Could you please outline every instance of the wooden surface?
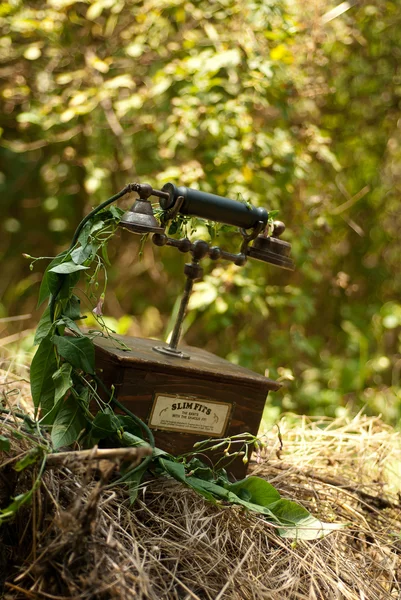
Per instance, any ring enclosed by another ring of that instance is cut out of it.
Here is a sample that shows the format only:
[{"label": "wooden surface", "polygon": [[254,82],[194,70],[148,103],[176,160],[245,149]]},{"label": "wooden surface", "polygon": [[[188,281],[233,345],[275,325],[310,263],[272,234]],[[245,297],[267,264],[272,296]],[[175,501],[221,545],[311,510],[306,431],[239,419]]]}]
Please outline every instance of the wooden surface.
[{"label": "wooden surface", "polygon": [[182,374],[186,376],[193,375],[199,378],[205,378],[209,380],[228,381],[235,381],[250,385],[265,385],[267,390],[278,390],[281,386],[276,382],[266,377],[241,366],[235,365],[224,359],[199,348],[188,346],[180,346],[181,349],[191,355],[190,360],[169,357],[152,350],[153,346],[165,345],[162,341],[115,335],[116,339],[121,339],[131,350],[125,351],[118,347],[116,343],[108,338],[98,337],[94,339],[95,346],[103,349],[110,354],[110,359],[127,366],[134,363],[136,368],[140,366],[147,367],[168,373]]}]

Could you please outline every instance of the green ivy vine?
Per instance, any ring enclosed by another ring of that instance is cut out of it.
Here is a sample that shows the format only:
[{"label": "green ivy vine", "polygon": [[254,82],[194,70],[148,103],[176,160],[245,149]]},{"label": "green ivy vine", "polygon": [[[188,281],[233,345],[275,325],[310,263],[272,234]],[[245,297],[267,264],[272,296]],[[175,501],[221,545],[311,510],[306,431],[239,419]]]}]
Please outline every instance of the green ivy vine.
[{"label": "green ivy vine", "polygon": [[[208,466],[199,459],[199,452],[225,446],[225,456],[233,459],[240,455],[246,463],[250,450],[260,448],[260,440],[249,434],[216,440],[206,440],[187,455],[175,457],[155,447],[153,434],[146,424],[128,410],[114,397],[112,389],[107,390],[96,372],[94,338],[100,331],[82,331],[78,324],[83,318],[80,299],[74,289],[82,276],[86,279],[85,295],[97,305],[93,311],[103,329],[102,335],[111,335],[101,317],[107,279],[107,244],[119,224],[123,211],[112,204],[133,189],[128,186],[90,212],[79,225],[68,248],[53,259],[45,270],[39,293],[39,306],[47,300],[48,304],[37,327],[35,341],[38,347],[31,366],[31,388],[35,411],[35,430],[49,430],[52,444],[42,444],[33,461],[41,461],[40,473],[43,472],[47,454],[68,447],[90,448],[97,444],[116,446],[150,446],[153,452],[134,468],[125,468],[111,485],[128,484],[132,503],[136,499],[139,486],[146,472],[171,477],[194,490],[210,502],[221,505],[235,504],[262,515],[275,526],[282,537],[313,539],[324,536],[339,525],[322,523],[296,502],[281,498],[279,492],[268,482],[258,477],[250,476],[240,481],[231,482],[224,469]],[[14,502],[0,513],[0,523],[17,510],[22,500]],[[105,283],[103,290],[99,293],[98,285],[100,272]],[[32,259],[31,269],[38,259]]]}]

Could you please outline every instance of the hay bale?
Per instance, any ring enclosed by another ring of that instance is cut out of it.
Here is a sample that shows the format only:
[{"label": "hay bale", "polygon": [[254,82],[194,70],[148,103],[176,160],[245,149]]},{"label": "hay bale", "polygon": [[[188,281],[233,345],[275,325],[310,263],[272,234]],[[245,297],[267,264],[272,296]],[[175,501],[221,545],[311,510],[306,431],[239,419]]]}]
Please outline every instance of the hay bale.
[{"label": "hay bale", "polygon": [[[401,598],[401,535],[400,474],[393,471],[398,467],[401,445],[399,434],[376,418],[359,416],[349,421],[286,416],[280,423],[280,437],[275,430],[267,434],[268,446],[264,455],[250,465],[253,473],[265,478],[279,489],[283,496],[300,502],[320,519],[348,522],[349,526],[318,541],[293,541],[279,538],[274,526],[258,515],[247,513],[240,507],[210,505],[195,493],[173,480],[149,476],[142,486],[136,505],[131,508],[125,487],[107,487],[113,467],[104,468],[98,461],[59,463],[46,469],[41,486],[34,494],[32,503],[22,507],[15,519],[0,528],[0,576],[5,600],[22,598],[148,600],[172,599],[181,600],[282,600],[309,599],[380,600]],[[0,501],[29,489],[37,467],[31,467],[18,475],[12,468],[15,457],[25,454],[36,444],[33,435],[21,439],[11,438],[11,451],[0,453]],[[21,419],[3,413],[1,431],[18,432],[21,428]]]}]

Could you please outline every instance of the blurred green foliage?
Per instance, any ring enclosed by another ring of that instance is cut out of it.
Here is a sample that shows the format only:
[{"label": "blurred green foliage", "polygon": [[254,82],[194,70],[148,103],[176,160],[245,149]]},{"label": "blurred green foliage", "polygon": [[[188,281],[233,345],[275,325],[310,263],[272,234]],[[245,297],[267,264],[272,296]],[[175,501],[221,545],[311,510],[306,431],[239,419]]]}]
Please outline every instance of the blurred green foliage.
[{"label": "blurred green foliage", "polygon": [[[131,181],[149,182],[157,188],[170,181],[276,209],[290,230],[283,236],[292,243],[297,269],[293,275],[253,260],[243,269],[221,263],[207,266],[204,281],[197,284],[187,322],[186,341],[281,380],[285,386],[269,403],[272,416],[278,408],[333,415],[345,410],[383,413],[386,419],[395,423],[401,414],[400,192],[401,188],[401,17],[396,0],[343,3],[343,14],[330,13],[333,3],[277,0],[102,0],[79,2],[72,0],[9,0],[0,6],[1,192],[0,287],[0,334],[7,339],[28,322],[4,321],[10,315],[32,313],[31,326],[38,320],[35,304],[42,272],[38,266],[31,272],[21,253],[53,256],[67,245],[79,220],[92,207]],[[104,309],[118,332],[162,337],[183,282],[184,257],[171,250],[145,245],[142,260],[138,260],[138,239],[124,231],[110,243],[110,276]],[[206,226],[196,233],[209,239]]]}]

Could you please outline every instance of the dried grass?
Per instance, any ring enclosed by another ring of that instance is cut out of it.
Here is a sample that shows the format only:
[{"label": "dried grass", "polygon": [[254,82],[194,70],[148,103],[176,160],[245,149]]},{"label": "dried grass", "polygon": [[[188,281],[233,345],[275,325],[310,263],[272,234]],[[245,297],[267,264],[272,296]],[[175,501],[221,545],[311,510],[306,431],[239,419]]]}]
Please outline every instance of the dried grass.
[{"label": "dried grass", "polygon": [[29,367],[24,365],[17,365],[12,361],[5,360],[0,358],[0,397],[2,404],[9,407],[12,406],[17,407],[27,414],[33,415],[33,407],[30,389],[29,374]]},{"label": "dried grass", "polygon": [[[258,516],[244,512],[240,507],[213,507],[190,490],[168,478],[150,479],[142,486],[137,504],[130,508],[125,488],[105,489],[107,477],[103,471],[81,465],[52,467],[46,470],[41,488],[35,495],[33,504],[21,510],[14,522],[0,528],[0,575],[5,581],[3,598],[62,599],[224,600],[380,600],[401,598],[401,519],[399,462],[401,454],[400,435],[377,419],[359,415],[350,421],[287,416],[279,423],[283,448],[275,430],[268,434],[268,448],[260,464],[251,464],[252,472],[269,480],[284,496],[297,500],[322,519],[347,522],[350,526],[314,543],[279,539],[274,527]],[[32,482],[32,470],[16,476],[7,460],[29,449],[30,441],[13,439],[11,451],[0,458],[0,501],[12,489],[14,494],[24,492]],[[18,428],[19,420],[3,414],[2,429]]]}]

